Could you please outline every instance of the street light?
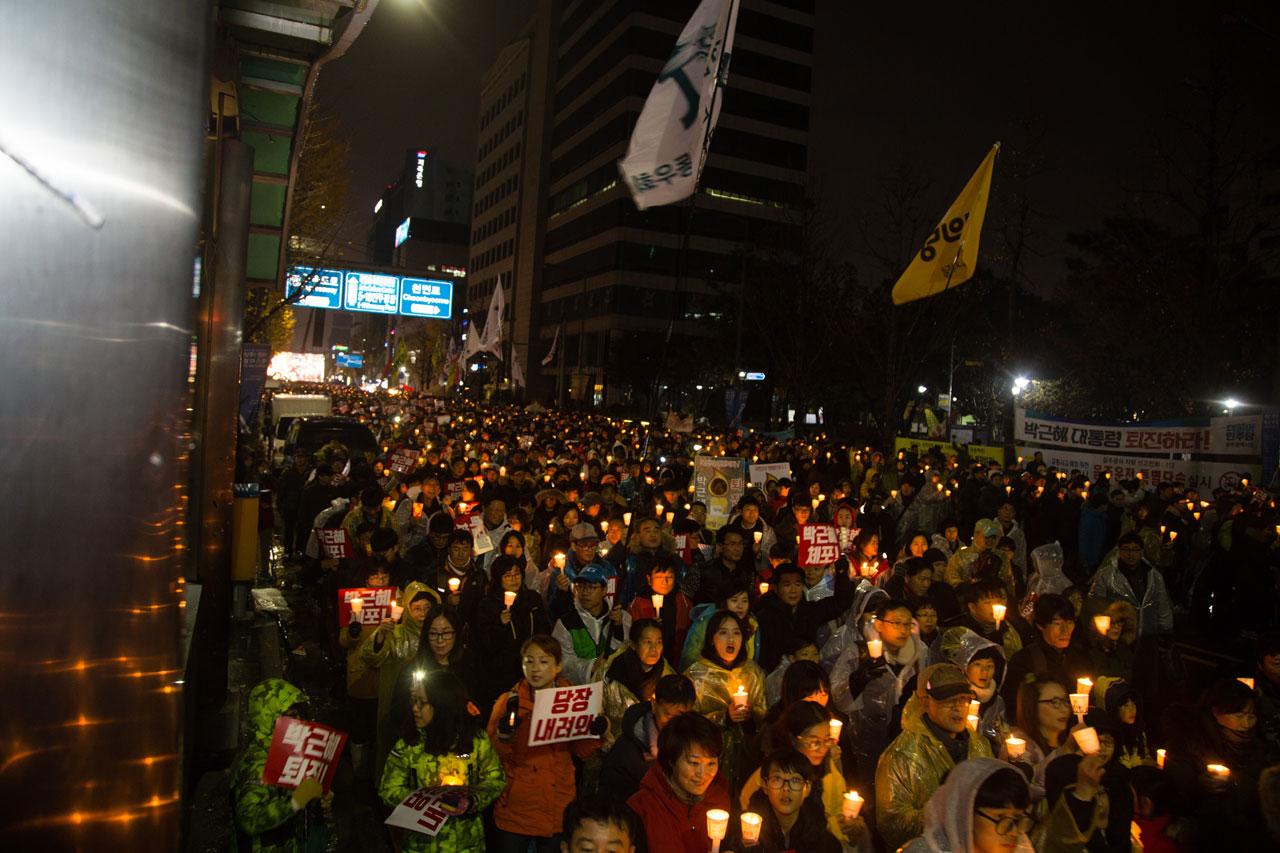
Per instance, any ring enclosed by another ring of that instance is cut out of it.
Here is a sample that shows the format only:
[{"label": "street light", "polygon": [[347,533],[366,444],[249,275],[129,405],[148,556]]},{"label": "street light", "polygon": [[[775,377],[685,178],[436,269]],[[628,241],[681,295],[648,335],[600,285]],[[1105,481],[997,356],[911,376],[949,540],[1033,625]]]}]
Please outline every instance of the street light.
[{"label": "street light", "polygon": [[1030,379],[1020,376],[1015,379],[1015,385],[1020,391],[1026,389],[1030,383]]},{"label": "street light", "polygon": [[1239,401],[1234,398],[1229,398],[1223,402],[1228,414],[1233,414],[1233,409],[1241,405],[1240,401]]},{"label": "street light", "polygon": [[917,390],[919,394],[923,394],[927,392],[927,388],[923,385],[919,385]]},{"label": "street light", "polygon": [[1016,384],[1011,388],[1012,395],[1016,397],[1021,394],[1025,387],[1020,385]]}]

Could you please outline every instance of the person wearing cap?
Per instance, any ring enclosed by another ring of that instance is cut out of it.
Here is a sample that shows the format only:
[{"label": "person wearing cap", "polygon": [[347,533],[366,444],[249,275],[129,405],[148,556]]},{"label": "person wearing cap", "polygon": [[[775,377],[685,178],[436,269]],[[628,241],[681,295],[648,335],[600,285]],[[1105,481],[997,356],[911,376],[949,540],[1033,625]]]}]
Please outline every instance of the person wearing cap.
[{"label": "person wearing cap", "polygon": [[[996,553],[995,548],[1002,534],[999,523],[989,518],[982,518],[975,524],[972,544],[956,552],[947,563],[944,579],[954,588],[971,579],[978,559],[984,553]],[[1001,555],[1001,565],[998,572],[1001,579],[1012,592],[1013,578],[1010,566]]]},{"label": "person wearing cap", "polygon": [[918,675],[916,692],[903,711],[902,730],[881,756],[875,774],[876,825],[889,849],[896,849],[922,832],[926,805],[940,785],[943,775],[968,758],[993,758],[987,738],[972,734],[967,725],[968,704],[974,696],[965,671],[953,663],[939,663],[925,669]]},{"label": "person wearing cap", "polygon": [[574,524],[570,530],[570,552],[566,556],[563,569],[555,565],[554,559],[549,560],[542,582],[547,592],[548,609],[553,619],[569,613],[572,606],[573,583],[584,568],[594,564],[604,573],[606,586],[612,581],[614,598],[618,593],[618,574],[615,568],[601,560],[599,553],[599,533],[594,525],[585,521]]},{"label": "person wearing cap", "polygon": [[976,730],[988,739],[995,753],[1008,736],[1011,728],[1006,702],[1000,691],[1008,668],[1003,648],[999,644],[986,640],[967,628],[955,627],[946,630],[940,637],[939,650],[943,662],[954,663],[963,668],[969,680],[974,697],[979,703],[979,722]]},{"label": "person wearing cap", "polygon": [[342,526],[347,529],[350,542],[354,543],[357,537],[355,532],[361,523],[372,523],[381,528],[389,528],[395,531],[399,538],[400,531],[391,511],[383,505],[385,495],[380,487],[370,485],[361,490],[358,505],[351,509],[343,519]]},{"label": "person wearing cap", "polygon": [[577,571],[572,583],[574,598],[573,607],[556,621],[552,634],[560,644],[564,653],[563,676],[576,684],[585,684],[593,681],[606,660],[626,643],[631,621],[630,615],[619,605],[610,603],[606,596],[607,578],[605,568],[598,563],[590,563]]}]

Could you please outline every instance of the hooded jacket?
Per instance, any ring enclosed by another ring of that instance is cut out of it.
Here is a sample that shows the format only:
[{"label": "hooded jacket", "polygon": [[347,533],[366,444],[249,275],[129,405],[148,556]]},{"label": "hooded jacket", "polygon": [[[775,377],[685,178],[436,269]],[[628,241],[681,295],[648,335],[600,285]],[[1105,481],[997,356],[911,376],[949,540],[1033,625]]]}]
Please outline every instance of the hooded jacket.
[{"label": "hooded jacket", "polygon": [[[609,720],[610,726],[604,745],[607,749],[622,733],[622,721],[629,709],[640,702],[648,706],[648,699],[638,696],[632,686],[626,683],[626,673],[639,673],[642,663],[629,644],[616,651],[607,661],[604,668],[604,682],[602,712]],[[663,676],[677,674],[666,658],[662,657],[654,668],[658,671],[651,674],[651,690]]]},{"label": "hooded jacket", "polygon": [[728,781],[723,774],[717,773],[702,799],[695,803],[684,803],[675,795],[660,764],[654,761],[641,781],[640,788],[626,803],[635,811],[644,827],[648,850],[663,853],[707,853],[712,845],[707,834],[707,812],[711,809],[731,810]]},{"label": "hooded jacket", "polygon": [[433,592],[424,583],[414,582],[408,585],[401,596],[399,605],[404,608],[402,618],[385,642],[380,642],[377,631],[369,631],[360,648],[360,656],[370,669],[377,669],[379,673],[377,735],[376,772],[380,774],[387,754],[395,740],[395,732],[400,721],[394,720],[392,712],[396,687],[402,669],[417,653],[422,629],[413,616],[410,605],[419,592],[425,594],[432,601],[439,603]]},{"label": "hooded jacket", "polygon": [[[909,701],[903,713],[902,732],[889,746],[881,756],[877,766],[875,784],[877,826],[887,845],[894,850],[924,830],[926,804],[938,789],[942,777],[956,765],[946,748],[927,725],[919,702]],[[991,748],[985,737],[968,736],[967,758],[992,758]],[[940,849],[961,851],[966,847]]]},{"label": "hooded jacket", "polygon": [[[698,660],[705,640],[705,631],[710,618],[719,610],[714,603],[696,604],[690,612],[692,622],[686,635],[679,659],[677,668],[681,673]],[[745,639],[748,658],[759,661],[759,623],[755,616],[749,612],[746,619],[751,629],[751,635]]]},{"label": "hooded jacket", "polygon": [[1143,599],[1139,601],[1129,581],[1114,561],[1109,561],[1099,570],[1089,591],[1089,597],[1126,601],[1138,610],[1138,633],[1140,637],[1154,637],[1160,635],[1173,635],[1173,616],[1171,603],[1165,586],[1162,573],[1144,559],[1140,566],[1145,572],[1146,588]]},{"label": "hooded jacket", "polygon": [[1006,705],[1001,690],[1008,669],[1003,649],[1000,645],[983,638],[967,628],[958,627],[948,629],[940,636],[939,645],[942,661],[952,662],[965,669],[979,653],[992,648],[996,656],[996,668],[992,683],[991,694],[985,699],[974,690],[980,702],[978,732],[985,736],[991,744],[994,752],[1009,736],[1010,726],[1008,722]]},{"label": "hooded jacket", "polygon": [[296,705],[306,702],[308,697],[295,686],[281,679],[271,678],[261,682],[252,689],[247,704],[247,713],[250,729],[249,741],[234,768],[231,777],[234,829],[250,837],[250,846],[239,853],[289,853],[303,850],[308,831],[306,810],[294,810],[292,803],[292,789],[264,784],[261,780],[277,719]]},{"label": "hooded jacket", "polygon": [[598,783],[598,792],[619,799],[626,799],[636,792],[647,770],[656,758],[658,732],[650,703],[641,703],[630,706],[623,714],[620,727],[621,732],[605,756]]},{"label": "hooded jacket", "polygon": [[[967,853],[972,847],[974,807],[977,791],[993,774],[1011,765],[988,757],[975,757],[961,763],[952,770],[946,781],[929,800],[923,814],[923,830],[920,836],[902,848],[901,853]],[[1014,853],[1030,853],[1033,849],[1029,838],[1025,834],[1018,837]]]}]

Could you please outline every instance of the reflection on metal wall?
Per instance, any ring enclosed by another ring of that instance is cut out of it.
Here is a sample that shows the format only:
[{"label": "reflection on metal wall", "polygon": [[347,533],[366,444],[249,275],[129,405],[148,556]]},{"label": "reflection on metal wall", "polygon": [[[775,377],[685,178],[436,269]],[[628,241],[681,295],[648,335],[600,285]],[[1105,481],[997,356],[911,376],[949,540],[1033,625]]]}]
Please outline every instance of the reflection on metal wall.
[{"label": "reflection on metal wall", "polygon": [[0,482],[5,483],[6,554],[0,572],[0,833],[6,850],[173,849],[177,828],[177,634],[182,553],[191,293],[198,217],[202,123],[208,100],[203,79],[208,5],[196,0],[157,0],[146,4],[64,0],[6,5],[0,37],[0,197],[0,447]]}]

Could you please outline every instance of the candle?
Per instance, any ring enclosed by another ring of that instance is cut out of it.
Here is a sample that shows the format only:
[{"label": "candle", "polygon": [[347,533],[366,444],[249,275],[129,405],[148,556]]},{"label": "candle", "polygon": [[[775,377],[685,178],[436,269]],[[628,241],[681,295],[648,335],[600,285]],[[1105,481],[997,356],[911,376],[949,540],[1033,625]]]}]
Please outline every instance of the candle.
[{"label": "candle", "polygon": [[739,685],[733,694],[733,706],[745,708],[748,703],[748,698],[745,686]]},{"label": "candle", "polygon": [[709,838],[713,842],[712,847],[713,853],[718,853],[721,843],[727,832],[729,813],[721,809],[712,809],[707,811],[707,830]]},{"label": "candle", "polygon": [[609,522],[606,520],[601,520],[601,527],[603,532],[607,533],[609,526]]},{"label": "candle", "polygon": [[896,499],[897,495],[897,490],[891,490],[891,499]]},{"label": "candle", "polygon": [[658,502],[655,506],[655,516],[661,516],[664,510],[664,505]]},{"label": "candle", "polygon": [[554,555],[553,560],[554,564],[557,569],[564,569],[566,557],[563,552],[559,552]]},{"label": "candle", "polygon": [[992,604],[992,610],[997,626],[998,627],[1005,617],[1007,610],[1006,605],[1000,604]]},{"label": "candle", "polygon": [[668,510],[665,514],[665,519],[668,525],[672,523],[674,519],[674,512]]},{"label": "candle", "polygon": [[623,514],[624,525],[628,527],[630,526],[632,517],[632,512],[627,512]]},{"label": "candle", "polygon": [[1011,736],[1006,740],[1007,754],[1011,759],[1021,756],[1025,753],[1026,743],[1024,739]]},{"label": "candle", "polygon": [[857,818],[863,805],[863,798],[855,791],[850,791],[844,795],[843,802],[842,814],[845,819],[850,820]]},{"label": "candle", "polygon": [[403,607],[397,603],[393,602],[391,604],[391,619],[394,621],[399,621],[403,612]]},{"label": "candle", "polygon": [[1177,539],[1178,533],[1177,531],[1170,531],[1169,535],[1171,543]]},{"label": "candle", "polygon": [[350,600],[351,613],[353,617],[358,617],[361,612],[363,605],[363,600],[359,597],[355,597]]},{"label": "candle", "polygon": [[829,722],[830,734],[831,739],[838,741],[843,725],[843,721],[833,718]]},{"label": "candle", "polygon": [[811,502],[813,510],[817,509],[820,503],[818,498],[812,498]]},{"label": "candle", "polygon": [[440,784],[443,786],[460,786],[464,784],[463,779],[455,775],[448,774],[440,776]]},{"label": "candle", "polygon": [[1158,768],[1163,769],[1165,765],[1166,753],[1166,749],[1156,749],[1156,759]]},{"label": "candle", "polygon": [[760,544],[762,537],[762,531],[755,531],[753,534],[754,544]]},{"label": "candle", "polygon": [[414,518],[418,518],[422,516],[423,510],[423,505],[419,503],[412,503],[412,514]]},{"label": "candle", "polygon": [[1094,621],[1095,627],[1100,634],[1106,634],[1109,630],[1111,622],[1111,618],[1107,615],[1099,615],[1094,617]]},{"label": "candle", "polygon": [[504,591],[504,602],[507,609],[509,609],[514,603],[518,594],[513,591]]},{"label": "candle", "polygon": [[461,580],[455,577],[448,579],[448,586],[451,593],[457,593],[461,584]]},{"label": "candle", "polygon": [[880,658],[883,652],[883,644],[881,639],[869,639],[867,642],[867,647],[869,656],[874,659]]},{"label": "candle", "polygon": [[968,715],[966,718],[967,724],[970,728],[976,731],[978,726],[979,720],[978,716],[974,715]]},{"label": "candle", "polygon": [[655,612],[660,612],[662,608],[665,596],[661,594],[656,593],[652,595],[652,602]]},{"label": "candle", "polygon": [[1220,780],[1225,780],[1229,775],[1230,771],[1227,766],[1219,764],[1210,764],[1206,766],[1208,771]]},{"label": "candle", "polygon": [[1087,713],[1089,700],[1088,694],[1074,693],[1070,695],[1070,700],[1073,712],[1077,714],[1081,722],[1083,722],[1083,716]]},{"label": "candle", "polygon": [[975,699],[970,701],[968,709],[968,716],[976,719],[979,715],[980,709],[980,705],[979,701]]},{"label": "candle", "polygon": [[1095,728],[1087,727],[1075,731],[1073,735],[1082,752],[1087,755],[1095,753],[1099,750],[1099,740]]},{"label": "candle", "polygon": [[1254,690],[1255,684],[1254,678],[1239,677],[1237,680],[1246,685],[1250,690]]},{"label": "candle", "polygon": [[758,841],[761,829],[762,819],[760,815],[750,812],[744,812],[741,816],[741,832],[743,844],[748,846],[755,845]]},{"label": "candle", "polygon": [[1087,677],[1082,677],[1077,679],[1077,694],[1089,694],[1092,689],[1093,683],[1091,679]]}]

